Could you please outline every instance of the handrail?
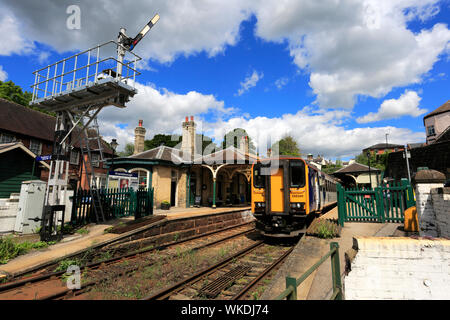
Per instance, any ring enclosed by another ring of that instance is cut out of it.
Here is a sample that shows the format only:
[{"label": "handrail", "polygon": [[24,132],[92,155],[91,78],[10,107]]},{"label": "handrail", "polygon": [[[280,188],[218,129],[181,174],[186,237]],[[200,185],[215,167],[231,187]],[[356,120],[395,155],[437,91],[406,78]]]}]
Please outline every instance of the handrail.
[{"label": "handrail", "polygon": [[333,294],[330,300],[342,300],[343,298],[341,279],[339,259],[339,244],[336,242],[332,242],[330,245],[330,251],[327,253],[317,262],[311,267],[298,279],[290,277],[286,277],[286,289],[274,300],[282,300],[286,298],[289,300],[297,300],[297,287],[304,281],[321,265],[331,256],[332,279],[333,289]]}]

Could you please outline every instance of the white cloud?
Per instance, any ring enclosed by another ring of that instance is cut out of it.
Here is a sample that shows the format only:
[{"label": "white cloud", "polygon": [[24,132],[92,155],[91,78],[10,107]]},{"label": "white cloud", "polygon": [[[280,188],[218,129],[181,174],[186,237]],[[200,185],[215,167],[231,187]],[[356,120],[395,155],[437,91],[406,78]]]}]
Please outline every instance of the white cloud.
[{"label": "white cloud", "polygon": [[[323,154],[328,158],[348,158],[360,153],[366,147],[384,141],[386,132],[390,132],[390,139],[394,143],[404,144],[408,142],[416,142],[423,141],[425,137],[423,132],[414,132],[408,129],[395,127],[363,128],[346,129],[346,124],[350,119],[351,111],[339,110],[328,111],[310,107],[306,107],[294,114],[289,113],[274,117],[258,117],[252,118],[247,114],[237,115],[232,108],[227,108],[223,101],[219,101],[212,95],[206,95],[194,91],[183,94],[176,93],[163,89],[157,89],[151,84],[144,85],[137,83],[138,93],[124,110],[112,107],[105,108],[100,115],[101,134],[108,142],[113,138],[117,138],[120,145],[118,149],[122,151],[127,143],[134,143],[134,129],[137,125],[139,119],[144,119],[144,126],[147,130],[146,138],[150,139],[153,135],[161,133],[170,134],[180,134],[182,122],[186,116],[194,115],[197,123],[197,133],[202,133],[215,139],[216,142],[221,142],[225,133],[236,128],[244,128],[264,154],[268,141],[271,145],[287,134],[292,135],[298,143],[303,153]],[[119,126],[127,125],[122,130]]]},{"label": "white cloud", "polygon": [[420,109],[419,106],[421,98],[415,91],[405,91],[405,93],[401,95],[399,99],[393,99],[385,100],[381,105],[377,113],[372,112],[364,116],[357,119],[357,123],[365,123],[374,122],[382,120],[399,118],[403,116],[410,116],[417,117],[423,114],[428,111],[425,109]]},{"label": "white cloud", "polygon": [[285,77],[281,77],[283,78],[278,79],[275,81],[275,85],[279,90],[281,89],[288,84],[289,80],[289,79]]},{"label": "white cloud", "polygon": [[353,108],[358,95],[381,98],[394,88],[420,82],[424,74],[431,70],[441,54],[447,53],[450,39],[450,32],[446,25],[437,24],[428,30],[422,30],[416,34],[407,28],[407,22],[416,19],[423,21],[435,15],[439,10],[437,0],[404,0],[400,1],[356,0],[336,1],[332,0],[314,1],[286,0],[274,2],[265,2],[256,10],[257,22],[256,34],[266,40],[279,42],[287,41],[291,55],[298,67],[310,73],[310,85],[317,97],[317,103],[323,108]]},{"label": "white cloud", "polygon": [[4,67],[0,65],[0,81],[6,81],[8,77],[8,73],[2,68]]},{"label": "white cloud", "polygon": [[[67,15],[64,10],[70,1],[36,0],[3,0],[0,9],[3,15],[0,21],[3,37],[8,40],[0,42],[0,54],[25,53],[33,47],[33,41],[45,43],[59,52],[84,49],[116,37],[119,27],[126,26],[129,35],[134,36],[157,11],[162,18],[135,51],[145,59],[146,69],[151,69],[151,58],[163,62],[172,62],[179,55],[187,56],[205,52],[210,56],[223,53],[227,46],[234,46],[239,40],[239,25],[254,13],[257,21],[255,35],[267,41],[286,43],[295,64],[310,76],[309,84],[321,108],[352,108],[359,96],[383,97],[394,88],[421,82],[437,61],[450,53],[450,31],[445,24],[436,24],[429,29],[423,29],[416,33],[408,28],[408,23],[415,20],[422,22],[436,16],[442,3],[438,0],[406,0],[390,1],[368,0],[322,0],[278,0],[269,1],[231,0],[227,1],[211,0],[198,1],[190,0],[169,1],[157,0],[114,1],[110,0],[80,2],[82,18],[80,30],[70,30],[66,28]],[[242,87],[240,92],[244,93],[246,89]]]},{"label": "white cloud", "polygon": [[373,127],[346,129],[345,122],[349,119],[350,113],[345,111],[330,111],[322,112],[308,108],[304,108],[295,114],[284,114],[278,117],[257,117],[248,119],[241,117],[233,117],[226,121],[219,121],[212,123],[203,123],[203,127],[207,135],[221,141],[225,133],[235,128],[244,128],[260,148],[260,153],[265,154],[267,144],[271,145],[287,134],[293,136],[300,146],[302,153],[322,154],[329,159],[338,157],[345,158],[352,157],[360,153],[365,147],[384,141],[386,132],[390,132],[390,140],[394,143],[402,144],[422,141],[426,138],[424,132],[414,132],[408,129],[393,127]]},{"label": "white cloud", "polygon": [[[156,89],[153,84],[144,85],[136,82],[138,93],[128,104],[126,109],[122,109],[111,107],[105,108],[100,114],[99,118],[101,126],[101,134],[107,139],[117,138],[120,145],[119,150],[124,147],[126,143],[133,143],[134,139],[134,129],[137,125],[140,119],[144,120],[144,125],[147,129],[146,139],[150,139],[154,134],[163,133],[171,133],[177,130],[181,132],[181,124],[184,120],[186,116],[196,115],[197,120],[201,120],[202,115],[209,115],[219,119],[236,111],[232,108],[224,108],[224,101],[219,101],[212,95],[207,95],[194,91],[189,92],[185,94],[179,94],[163,89]],[[128,125],[122,130],[118,125]]]},{"label": "white cloud", "polygon": [[258,73],[255,69],[251,75],[245,78],[246,79],[242,82],[241,83],[241,87],[238,91],[237,95],[240,96],[246,92],[253,87],[255,87],[259,81],[260,80],[264,77],[264,75],[261,71],[261,73]]},{"label": "white cloud", "polygon": [[209,0],[202,1],[186,0],[171,1],[155,0],[114,1],[110,0],[94,1],[83,1],[78,4],[81,10],[81,30],[69,30],[66,26],[66,21],[69,16],[66,12],[66,8],[73,3],[66,1],[42,0],[38,1],[32,0],[4,0],[0,6],[0,10],[6,7],[23,20],[21,33],[30,39],[51,45],[57,52],[64,52],[72,50],[83,50],[96,45],[116,38],[121,27],[125,27],[129,36],[134,37],[157,12],[161,18],[153,29],[134,51],[146,59],[152,58],[164,62],[172,62],[177,55],[191,55],[205,50],[211,57],[220,53],[229,45],[235,45],[239,38],[239,27],[241,22],[249,17],[248,4],[240,0],[219,1]]},{"label": "white cloud", "polygon": [[15,18],[2,8],[0,6],[0,10],[4,11],[0,17],[0,29],[2,34],[0,44],[0,55],[22,54],[26,54],[30,53],[34,46],[32,41],[25,39],[22,35],[20,31],[20,27],[19,23]]}]

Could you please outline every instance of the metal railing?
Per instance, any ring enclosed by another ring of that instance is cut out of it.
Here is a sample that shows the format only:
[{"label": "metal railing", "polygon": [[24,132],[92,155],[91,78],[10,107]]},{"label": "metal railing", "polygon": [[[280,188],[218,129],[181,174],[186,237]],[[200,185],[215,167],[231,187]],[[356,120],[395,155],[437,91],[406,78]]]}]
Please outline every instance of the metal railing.
[{"label": "metal railing", "polygon": [[343,300],[343,295],[341,278],[339,256],[339,244],[333,241],[330,245],[330,251],[326,254],[316,263],[304,273],[301,277],[297,279],[292,277],[286,277],[286,288],[275,300],[281,300],[285,299],[290,300],[297,300],[297,287],[303,282],[331,256],[332,281],[333,293],[330,300]]},{"label": "metal railing", "polygon": [[[96,84],[101,80],[105,78],[111,78],[124,83],[128,84],[128,80],[132,80],[132,86],[135,90],[135,77],[141,74],[137,69],[137,64],[142,58],[127,50],[125,59],[121,63],[117,58],[117,49],[119,46],[124,47],[113,40],[99,45],[59,61],[48,66],[33,72],[35,78],[33,86],[32,104],[38,100],[53,96],[57,96],[65,92],[69,92],[75,89],[83,86],[88,87]],[[123,74],[118,74],[117,69],[121,64]]]}]

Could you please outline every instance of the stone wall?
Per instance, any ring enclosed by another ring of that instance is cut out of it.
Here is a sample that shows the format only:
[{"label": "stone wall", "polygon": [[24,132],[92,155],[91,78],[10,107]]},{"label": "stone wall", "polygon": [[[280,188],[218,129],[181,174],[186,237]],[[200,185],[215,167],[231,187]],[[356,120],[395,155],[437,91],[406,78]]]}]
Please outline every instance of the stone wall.
[{"label": "stone wall", "polygon": [[416,204],[419,226],[419,230],[420,236],[437,237],[443,237],[450,238],[450,188],[444,188],[445,175],[443,173],[433,170],[420,170],[412,181],[415,183],[416,199]]},{"label": "stone wall", "polygon": [[423,300],[450,299],[450,240],[442,239],[383,238],[356,238],[354,242],[354,249],[358,251],[355,258],[351,263],[351,270],[344,280],[344,292],[346,300],[404,300],[418,299]]},{"label": "stone wall", "polygon": [[436,227],[438,236],[441,237],[450,238],[450,187],[445,188],[436,188],[431,190],[431,197],[432,205],[434,212],[436,220]]}]

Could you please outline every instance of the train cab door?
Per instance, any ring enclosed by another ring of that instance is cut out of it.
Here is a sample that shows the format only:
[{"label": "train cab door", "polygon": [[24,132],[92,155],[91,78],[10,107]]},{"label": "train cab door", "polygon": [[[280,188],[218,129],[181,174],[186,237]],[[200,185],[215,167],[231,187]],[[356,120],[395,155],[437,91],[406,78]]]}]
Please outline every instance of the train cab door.
[{"label": "train cab door", "polygon": [[284,174],[283,167],[280,166],[280,167],[277,172],[272,174],[271,177],[270,185],[271,205],[271,212],[284,212],[284,182],[283,178]]}]

